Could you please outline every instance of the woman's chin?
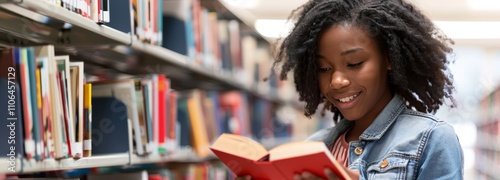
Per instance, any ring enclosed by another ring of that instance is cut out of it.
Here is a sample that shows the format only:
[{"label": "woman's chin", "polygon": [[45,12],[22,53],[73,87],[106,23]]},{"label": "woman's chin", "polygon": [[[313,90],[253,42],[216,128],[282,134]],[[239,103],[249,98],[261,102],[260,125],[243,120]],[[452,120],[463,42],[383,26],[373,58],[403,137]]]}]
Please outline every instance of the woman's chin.
[{"label": "woman's chin", "polygon": [[340,111],[343,116],[343,118],[349,121],[355,121],[362,118],[360,115],[363,114],[358,111],[354,111],[357,109],[345,109],[342,111]]}]

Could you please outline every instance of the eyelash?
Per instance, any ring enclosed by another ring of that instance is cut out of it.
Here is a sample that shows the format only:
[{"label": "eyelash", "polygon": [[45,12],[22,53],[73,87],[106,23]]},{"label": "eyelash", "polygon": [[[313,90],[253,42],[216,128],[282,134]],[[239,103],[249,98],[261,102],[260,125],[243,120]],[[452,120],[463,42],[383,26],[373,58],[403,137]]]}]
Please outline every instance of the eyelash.
[{"label": "eyelash", "polygon": [[[360,66],[363,62],[359,62],[359,63],[352,64],[348,64],[347,67],[351,68],[355,68]],[[326,72],[332,69],[333,68],[327,67],[325,68],[319,68],[318,71],[321,72]]]},{"label": "eyelash", "polygon": [[327,67],[329,68],[319,68],[319,72],[325,72],[331,70],[331,68]]},{"label": "eyelash", "polygon": [[346,65],[351,68],[359,67],[363,62],[364,61],[358,63],[352,64],[351,64]]}]

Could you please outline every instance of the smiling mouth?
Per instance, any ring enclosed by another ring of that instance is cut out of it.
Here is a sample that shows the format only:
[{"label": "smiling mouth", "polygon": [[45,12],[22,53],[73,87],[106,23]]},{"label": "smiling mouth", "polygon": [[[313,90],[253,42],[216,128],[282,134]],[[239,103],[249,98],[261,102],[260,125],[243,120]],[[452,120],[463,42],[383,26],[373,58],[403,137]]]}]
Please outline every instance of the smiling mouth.
[{"label": "smiling mouth", "polygon": [[343,103],[351,102],[352,101],[359,96],[361,92],[358,93],[348,97],[337,99],[336,100]]}]

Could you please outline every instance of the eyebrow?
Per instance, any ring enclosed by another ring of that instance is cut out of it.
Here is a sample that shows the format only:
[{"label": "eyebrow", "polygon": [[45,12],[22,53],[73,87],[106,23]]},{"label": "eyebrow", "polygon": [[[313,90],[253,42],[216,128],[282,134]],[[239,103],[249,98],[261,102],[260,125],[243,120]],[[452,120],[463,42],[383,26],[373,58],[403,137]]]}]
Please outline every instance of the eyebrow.
[{"label": "eyebrow", "polygon": [[[352,49],[351,49],[344,51],[340,53],[341,56],[345,56],[356,52],[364,50],[361,48],[354,48]],[[322,55],[318,54],[315,55],[320,59],[323,59],[324,57]]]},{"label": "eyebrow", "polygon": [[344,56],[360,51],[364,49],[360,48],[352,48],[354,49],[347,50],[343,52],[339,55]]}]

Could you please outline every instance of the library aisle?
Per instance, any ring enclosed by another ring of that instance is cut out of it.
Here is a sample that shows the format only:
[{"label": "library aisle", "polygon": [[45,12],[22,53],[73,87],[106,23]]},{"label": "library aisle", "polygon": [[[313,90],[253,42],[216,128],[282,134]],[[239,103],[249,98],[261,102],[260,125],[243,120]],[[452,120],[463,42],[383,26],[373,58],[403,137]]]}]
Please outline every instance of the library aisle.
[{"label": "library aisle", "polygon": [[[290,74],[287,81],[281,81],[271,74],[275,44],[285,37],[292,26],[286,19],[291,12],[308,0],[29,0],[0,0],[0,95],[0,121],[0,180],[41,178],[50,179],[141,179],[145,180],[168,179],[234,179],[235,175],[210,151],[209,146],[223,133],[237,134],[254,140],[268,149],[293,141],[301,141],[321,129],[333,126],[332,113],[322,117],[319,112],[308,118],[303,113],[304,103],[300,102]],[[456,60],[450,67],[456,89],[455,97],[458,107],[452,109],[442,108],[436,113],[437,117],[450,123],[457,133],[465,155],[465,179],[500,179],[500,69],[500,3],[492,0],[422,0],[414,3],[446,34],[455,41],[452,57]]]}]

